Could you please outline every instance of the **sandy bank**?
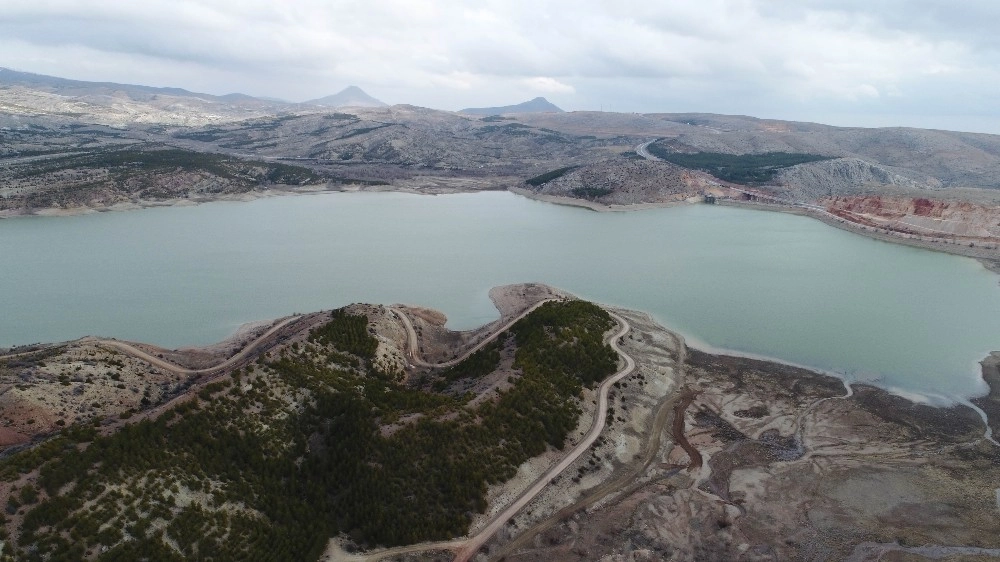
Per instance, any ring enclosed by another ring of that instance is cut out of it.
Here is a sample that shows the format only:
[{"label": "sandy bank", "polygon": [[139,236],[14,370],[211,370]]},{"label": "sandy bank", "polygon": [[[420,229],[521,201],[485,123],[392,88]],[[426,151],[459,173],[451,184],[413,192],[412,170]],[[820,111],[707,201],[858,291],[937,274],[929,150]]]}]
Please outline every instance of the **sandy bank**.
[{"label": "sandy bank", "polygon": [[895,234],[842,220],[796,207],[729,200],[718,200],[718,205],[766,211],[786,213],[810,217],[837,228],[878,240],[973,258],[978,260],[989,270],[1000,274],[1000,249],[987,248],[979,245],[975,246],[917,235]]}]

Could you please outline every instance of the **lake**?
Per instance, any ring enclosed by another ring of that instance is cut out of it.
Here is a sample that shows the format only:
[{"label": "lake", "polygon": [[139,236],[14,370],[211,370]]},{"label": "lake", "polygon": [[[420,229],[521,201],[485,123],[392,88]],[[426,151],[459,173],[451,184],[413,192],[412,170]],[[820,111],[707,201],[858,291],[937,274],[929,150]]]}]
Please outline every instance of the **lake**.
[{"label": "lake", "polygon": [[620,213],[603,213],[533,201],[503,191],[428,197],[398,193],[333,193],[64,217],[29,217],[0,220],[0,347],[97,335],[154,343],[171,348],[217,342],[245,322],[363,302],[420,304],[444,311],[453,329],[470,328],[497,318],[487,291],[498,284],[542,281],[595,301],[646,311],[696,345],[779,359],[941,402],[986,393],[976,363],[1000,345],[1000,288],[998,278],[975,260],[867,239],[802,216],[705,205],[698,205]]}]

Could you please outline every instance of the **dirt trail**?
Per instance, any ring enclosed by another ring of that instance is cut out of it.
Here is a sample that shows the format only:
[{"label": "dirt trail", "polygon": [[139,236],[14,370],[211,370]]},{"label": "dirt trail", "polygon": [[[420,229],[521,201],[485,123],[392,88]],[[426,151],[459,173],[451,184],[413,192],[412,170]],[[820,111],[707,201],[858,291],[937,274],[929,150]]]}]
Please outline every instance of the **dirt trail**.
[{"label": "dirt trail", "polygon": [[267,342],[280,330],[291,323],[303,317],[296,315],[281,320],[260,336],[248,344],[239,352],[223,362],[211,367],[200,369],[189,369],[176,365],[140,349],[127,342],[111,339],[100,339],[94,340],[97,344],[115,348],[148,362],[155,366],[177,374],[204,374],[226,369],[245,359],[252,353]]},{"label": "dirt trail", "polygon": [[0,360],[12,359],[19,357],[33,355],[45,351],[45,349],[38,349],[32,351],[4,354],[0,354]]}]

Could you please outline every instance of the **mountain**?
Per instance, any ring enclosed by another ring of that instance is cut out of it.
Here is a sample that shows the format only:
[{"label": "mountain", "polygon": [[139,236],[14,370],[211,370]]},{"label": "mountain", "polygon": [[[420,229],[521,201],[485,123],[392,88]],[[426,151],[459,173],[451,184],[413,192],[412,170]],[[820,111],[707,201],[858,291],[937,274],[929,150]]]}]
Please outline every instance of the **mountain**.
[{"label": "mountain", "polygon": [[356,86],[349,86],[336,94],[303,102],[304,104],[335,108],[344,107],[385,107],[387,104],[369,95],[360,88]]},{"label": "mountain", "polygon": [[124,93],[134,99],[143,99],[155,95],[162,95],[178,97],[191,97],[213,101],[261,101],[256,98],[242,94],[231,94],[221,96],[192,92],[181,88],[157,87],[107,82],[95,82],[75,80],[0,68],[0,86],[18,86],[33,90],[65,96],[94,96]]},{"label": "mountain", "polygon": [[563,113],[563,110],[550,102],[543,97],[537,97],[533,99],[516,105],[496,107],[476,108],[470,108],[462,109],[459,113],[464,113],[478,115],[496,115],[512,113]]}]

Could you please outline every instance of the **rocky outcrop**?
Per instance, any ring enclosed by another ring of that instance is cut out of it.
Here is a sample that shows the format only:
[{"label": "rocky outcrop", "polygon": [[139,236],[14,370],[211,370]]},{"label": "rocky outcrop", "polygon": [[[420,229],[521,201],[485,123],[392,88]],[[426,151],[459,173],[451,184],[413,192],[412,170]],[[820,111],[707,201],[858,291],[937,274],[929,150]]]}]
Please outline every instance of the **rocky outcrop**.
[{"label": "rocky outcrop", "polygon": [[994,241],[1000,236],[1000,207],[981,205],[959,201],[948,201],[924,198],[888,197],[870,195],[866,196],[839,196],[824,198],[820,201],[830,212],[856,222],[881,227],[888,226],[894,229],[922,234],[973,239],[990,239]]},{"label": "rocky outcrop", "polygon": [[852,193],[885,186],[894,186],[914,188],[925,187],[935,187],[928,182],[922,183],[898,173],[887,167],[857,158],[839,158],[794,166],[780,171],[777,177],[777,183],[812,198]]}]

